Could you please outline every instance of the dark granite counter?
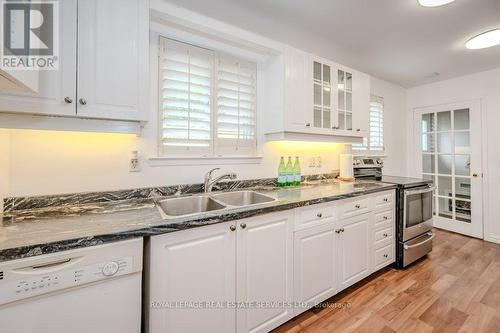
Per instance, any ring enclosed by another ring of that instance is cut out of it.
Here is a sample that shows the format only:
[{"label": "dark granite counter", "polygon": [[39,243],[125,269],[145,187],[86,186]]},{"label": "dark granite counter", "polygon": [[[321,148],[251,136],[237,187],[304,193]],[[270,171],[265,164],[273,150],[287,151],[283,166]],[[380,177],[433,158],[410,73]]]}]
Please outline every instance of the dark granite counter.
[{"label": "dark granite counter", "polygon": [[117,200],[108,200],[94,203],[90,202],[55,205],[49,205],[45,208],[21,209],[0,214],[0,261],[3,261],[107,243],[130,238],[150,236],[245,218],[257,215],[325,202],[343,199],[396,188],[395,185],[378,182],[362,182],[348,183],[331,180],[310,181],[300,187],[277,189],[267,184],[252,188],[277,199],[276,201],[247,207],[240,207],[200,214],[188,217],[163,220],[154,202],[159,198],[149,197],[140,197]]}]

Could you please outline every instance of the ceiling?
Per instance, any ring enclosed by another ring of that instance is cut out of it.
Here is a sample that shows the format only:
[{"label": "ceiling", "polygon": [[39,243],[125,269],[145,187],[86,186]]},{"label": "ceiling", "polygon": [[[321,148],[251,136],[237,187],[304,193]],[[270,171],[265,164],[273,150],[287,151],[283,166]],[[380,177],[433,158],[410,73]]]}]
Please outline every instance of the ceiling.
[{"label": "ceiling", "polygon": [[486,70],[500,67],[500,46],[479,50],[466,50],[464,44],[469,38],[485,31],[500,27],[500,0],[459,0],[443,7],[427,8],[419,6],[416,0],[214,0],[167,0],[172,3],[242,28],[308,51],[405,87],[410,87]]}]

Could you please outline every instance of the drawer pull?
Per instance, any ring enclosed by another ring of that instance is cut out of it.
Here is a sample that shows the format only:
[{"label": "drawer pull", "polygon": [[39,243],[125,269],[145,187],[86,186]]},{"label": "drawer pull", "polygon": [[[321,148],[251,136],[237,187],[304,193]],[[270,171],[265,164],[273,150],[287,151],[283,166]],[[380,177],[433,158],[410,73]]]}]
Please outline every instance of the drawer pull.
[{"label": "drawer pull", "polygon": [[388,202],[388,198],[384,198],[383,200],[384,202]]},{"label": "drawer pull", "polygon": [[384,221],[385,220],[388,220],[388,217],[387,216],[383,216]]},{"label": "drawer pull", "polygon": [[362,207],[358,204],[356,204],[355,207],[356,208],[358,209]]},{"label": "drawer pull", "polygon": [[232,225],[231,224],[230,229],[231,231],[235,231],[236,230],[236,226]]},{"label": "drawer pull", "polygon": [[342,229],[338,229],[334,231],[338,234],[340,234],[341,230]]},{"label": "drawer pull", "polygon": [[383,237],[388,237],[388,235],[389,234],[385,233],[384,232]]},{"label": "drawer pull", "polygon": [[323,216],[322,213],[317,213],[317,217],[320,218]]},{"label": "drawer pull", "polygon": [[383,254],[384,258],[388,258],[388,254],[384,254],[384,256]]},{"label": "drawer pull", "polygon": [[240,227],[243,229],[245,229],[247,227],[246,223],[242,223],[241,225],[240,223]]},{"label": "drawer pull", "polygon": [[340,229],[342,233],[345,231],[344,228],[342,228]]}]

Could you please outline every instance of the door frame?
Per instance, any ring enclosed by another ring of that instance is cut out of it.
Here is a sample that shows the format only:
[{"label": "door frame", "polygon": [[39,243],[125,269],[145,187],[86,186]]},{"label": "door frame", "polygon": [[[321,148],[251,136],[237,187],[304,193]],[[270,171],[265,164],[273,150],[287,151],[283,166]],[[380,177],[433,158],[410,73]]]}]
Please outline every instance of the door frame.
[{"label": "door frame", "polygon": [[[478,122],[476,130],[478,132],[477,137],[479,145],[477,154],[481,157],[477,161],[479,165],[474,171],[480,172],[481,176],[475,181],[481,181],[480,189],[476,194],[480,201],[480,204],[477,208],[481,209],[480,216],[480,222],[471,231],[468,225],[456,224],[451,225],[435,214],[433,218],[435,227],[440,228],[478,238],[483,239],[485,234],[485,217],[487,213],[486,205],[487,203],[487,170],[486,155],[487,149],[485,149],[487,136],[483,128],[485,121],[485,112],[483,112],[480,99],[459,101],[448,103],[444,103],[428,106],[412,108],[412,148],[413,156],[416,160],[413,161],[414,165],[413,169],[416,176],[422,177],[422,156],[420,144],[421,138],[420,115],[424,113],[429,113],[467,108],[473,113],[477,114]],[[471,177],[471,183],[475,179]],[[470,147],[475,143],[471,142]],[[473,130],[471,125],[470,132]],[[471,192],[471,198],[474,193]],[[412,164],[410,159],[410,165]]]}]

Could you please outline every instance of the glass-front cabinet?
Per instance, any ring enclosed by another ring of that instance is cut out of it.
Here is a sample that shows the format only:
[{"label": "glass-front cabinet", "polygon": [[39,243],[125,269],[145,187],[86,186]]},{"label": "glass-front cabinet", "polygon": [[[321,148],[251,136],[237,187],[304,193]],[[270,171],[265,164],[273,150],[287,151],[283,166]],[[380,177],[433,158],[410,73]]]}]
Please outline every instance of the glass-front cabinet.
[{"label": "glass-front cabinet", "polygon": [[329,130],[337,135],[362,136],[367,133],[369,125],[369,99],[370,93],[369,76],[363,73],[343,67],[335,63],[313,57],[312,62],[312,72],[313,104],[310,110],[312,119],[311,126],[315,129]]},{"label": "glass-front cabinet", "polygon": [[315,61],[313,63],[313,126],[316,128],[322,128],[329,129],[333,128],[332,115],[332,92],[333,88],[332,81],[332,66]]},{"label": "glass-front cabinet", "polygon": [[353,116],[353,74],[347,71],[339,69],[337,71],[337,78],[338,82],[337,84],[338,104],[337,102],[338,110],[338,125],[336,129],[345,130],[351,131],[353,128],[352,124]]}]

